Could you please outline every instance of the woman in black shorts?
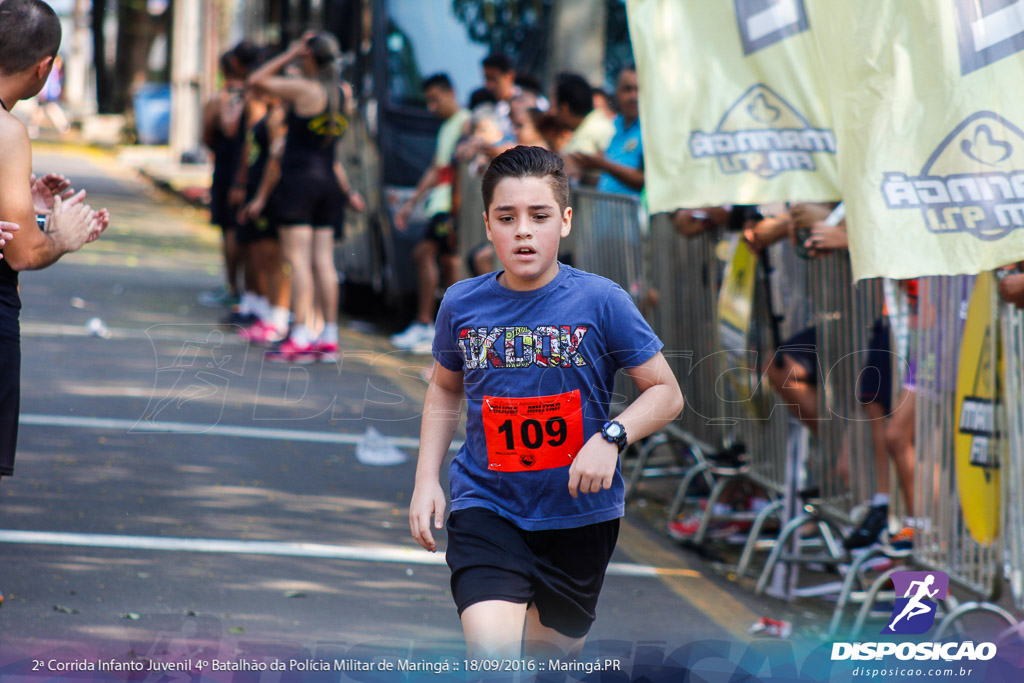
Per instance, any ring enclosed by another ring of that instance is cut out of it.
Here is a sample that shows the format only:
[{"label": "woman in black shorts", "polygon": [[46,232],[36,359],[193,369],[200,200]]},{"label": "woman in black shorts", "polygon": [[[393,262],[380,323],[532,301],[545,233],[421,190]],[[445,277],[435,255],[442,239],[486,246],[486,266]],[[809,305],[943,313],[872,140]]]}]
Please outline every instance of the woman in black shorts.
[{"label": "woman in black shorts", "polygon": [[[291,274],[293,324],[288,338],[275,350],[267,354],[270,360],[301,363],[337,360],[338,279],[333,256],[335,233],[342,224],[346,202],[358,211],[364,207],[361,197],[353,191],[335,153],[336,144],[349,125],[344,110],[344,94],[339,72],[339,51],[337,42],[331,34],[310,32],[279,56],[269,61],[249,77],[249,84],[281,99],[287,108],[285,148],[281,162],[281,175],[273,197],[283,255]],[[309,328],[313,313],[314,291],[324,310],[324,329],[315,340]],[[282,70],[294,60],[302,71],[298,77],[281,76]]]}]

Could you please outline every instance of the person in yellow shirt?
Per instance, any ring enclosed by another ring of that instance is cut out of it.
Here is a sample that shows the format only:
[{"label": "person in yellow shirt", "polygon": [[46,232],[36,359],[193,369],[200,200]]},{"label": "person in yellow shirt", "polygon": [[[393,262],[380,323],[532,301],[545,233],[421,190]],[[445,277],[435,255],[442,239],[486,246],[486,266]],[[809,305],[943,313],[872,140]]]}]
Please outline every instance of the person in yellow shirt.
[{"label": "person in yellow shirt", "polygon": [[594,155],[602,154],[615,134],[615,126],[602,111],[595,109],[593,105],[593,90],[589,83],[580,75],[572,73],[563,73],[557,79],[555,91],[555,110],[561,120],[574,133],[562,153],[566,161],[566,169],[571,179],[586,184],[596,184],[597,173],[585,174],[572,159],[572,154],[579,153]]}]

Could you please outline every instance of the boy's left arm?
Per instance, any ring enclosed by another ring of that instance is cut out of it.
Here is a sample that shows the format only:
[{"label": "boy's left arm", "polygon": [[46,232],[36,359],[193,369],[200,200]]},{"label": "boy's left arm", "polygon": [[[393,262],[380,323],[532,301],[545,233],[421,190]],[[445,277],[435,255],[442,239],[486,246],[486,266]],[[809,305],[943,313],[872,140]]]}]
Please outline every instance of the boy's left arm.
[{"label": "boy's left arm", "polygon": [[[641,395],[615,419],[625,428],[628,442],[632,443],[659,430],[680,414],[683,408],[684,400],[677,381],[662,353],[658,353],[638,367],[624,369],[635,383]],[[569,492],[575,498],[578,493],[595,493],[611,487],[619,455],[617,445],[606,441],[600,433],[595,433],[584,445],[577,455],[569,469]]]}]

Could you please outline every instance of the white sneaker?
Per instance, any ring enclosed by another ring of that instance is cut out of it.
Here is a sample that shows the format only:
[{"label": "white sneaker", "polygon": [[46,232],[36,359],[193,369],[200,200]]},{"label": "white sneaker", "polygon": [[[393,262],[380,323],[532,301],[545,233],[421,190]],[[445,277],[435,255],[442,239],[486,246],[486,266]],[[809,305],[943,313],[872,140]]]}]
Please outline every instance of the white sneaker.
[{"label": "white sneaker", "polygon": [[408,350],[421,344],[425,341],[432,341],[434,334],[434,327],[423,323],[413,322],[406,330],[390,338],[391,344],[400,349]]},{"label": "white sneaker", "polygon": [[432,331],[429,339],[425,338],[421,340],[416,344],[404,349],[415,355],[431,355],[433,348],[433,335]]}]

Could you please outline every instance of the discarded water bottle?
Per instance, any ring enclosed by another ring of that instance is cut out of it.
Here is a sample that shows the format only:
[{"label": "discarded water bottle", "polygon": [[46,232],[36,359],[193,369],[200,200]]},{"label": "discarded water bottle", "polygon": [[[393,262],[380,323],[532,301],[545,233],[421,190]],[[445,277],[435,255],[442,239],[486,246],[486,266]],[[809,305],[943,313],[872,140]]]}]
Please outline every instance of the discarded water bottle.
[{"label": "discarded water bottle", "polygon": [[98,317],[94,317],[89,319],[86,326],[91,336],[107,339],[111,338],[111,333],[102,320]]},{"label": "discarded water bottle", "polygon": [[364,465],[383,466],[389,466],[403,463],[407,460],[407,456],[378,431],[370,425],[356,447],[355,452],[357,460]]}]

